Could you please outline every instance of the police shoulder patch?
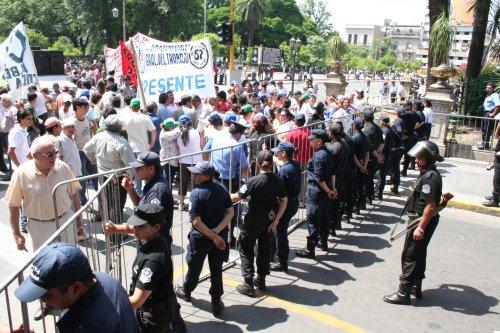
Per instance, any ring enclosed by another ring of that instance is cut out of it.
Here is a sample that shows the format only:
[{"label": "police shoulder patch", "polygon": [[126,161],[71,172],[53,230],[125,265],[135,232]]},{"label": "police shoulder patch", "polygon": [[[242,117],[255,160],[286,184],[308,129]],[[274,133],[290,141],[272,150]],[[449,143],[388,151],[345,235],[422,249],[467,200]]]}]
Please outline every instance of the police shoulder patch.
[{"label": "police shoulder patch", "polygon": [[245,194],[247,190],[247,186],[246,184],[242,186],[239,191],[240,193]]},{"label": "police shoulder patch", "polygon": [[141,276],[140,274],[139,280],[143,283],[149,283],[151,280],[153,273],[150,268],[146,267],[141,272]]},{"label": "police shoulder patch", "polygon": [[161,203],[159,199],[157,198],[153,198],[150,203],[152,204],[161,205]]},{"label": "police shoulder patch", "polygon": [[424,184],[422,187],[422,192],[426,194],[429,194],[430,193],[430,189],[431,189],[429,184]]}]

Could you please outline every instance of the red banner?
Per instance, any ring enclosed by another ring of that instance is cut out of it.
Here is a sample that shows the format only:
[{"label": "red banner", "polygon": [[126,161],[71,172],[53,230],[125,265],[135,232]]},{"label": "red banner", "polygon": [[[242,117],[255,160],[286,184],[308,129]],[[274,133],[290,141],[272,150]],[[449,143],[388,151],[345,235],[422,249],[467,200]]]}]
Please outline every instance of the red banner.
[{"label": "red banner", "polygon": [[119,41],[120,45],[121,55],[123,76],[128,75],[130,78],[130,84],[135,87],[137,87],[137,68],[134,59],[132,51],[128,48],[122,40]]}]

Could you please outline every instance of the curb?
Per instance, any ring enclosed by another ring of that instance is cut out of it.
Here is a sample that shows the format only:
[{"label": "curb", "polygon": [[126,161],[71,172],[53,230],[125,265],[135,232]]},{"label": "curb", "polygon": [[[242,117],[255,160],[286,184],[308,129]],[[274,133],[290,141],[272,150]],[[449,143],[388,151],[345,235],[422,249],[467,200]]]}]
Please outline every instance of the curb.
[{"label": "curb", "polygon": [[459,209],[481,213],[494,216],[499,216],[500,218],[500,208],[492,207],[485,207],[479,204],[458,200],[453,199],[448,202],[448,207]]}]

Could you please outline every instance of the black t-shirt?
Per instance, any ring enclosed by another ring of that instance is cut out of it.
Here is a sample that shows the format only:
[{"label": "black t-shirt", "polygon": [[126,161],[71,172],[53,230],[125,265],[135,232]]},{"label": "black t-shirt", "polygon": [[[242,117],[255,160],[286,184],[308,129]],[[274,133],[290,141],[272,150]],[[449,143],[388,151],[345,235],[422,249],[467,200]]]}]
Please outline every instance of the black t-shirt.
[{"label": "black t-shirt", "polygon": [[340,178],[346,165],[347,158],[347,149],[345,145],[340,141],[332,141],[334,142],[327,143],[327,147],[330,152],[332,156],[333,164],[333,171],[332,169],[333,174]]},{"label": "black t-shirt", "polygon": [[345,145],[346,149],[346,153],[347,157],[346,162],[346,166],[345,170],[347,173],[350,169],[354,168],[354,162],[353,160],[355,152],[355,144],[351,137],[350,137],[344,133],[343,132],[341,139],[342,143]]},{"label": "black t-shirt", "polygon": [[[189,214],[191,218],[198,216],[200,217],[202,222],[210,229],[215,228],[221,221],[226,213],[226,209],[232,206],[232,204],[229,193],[223,186],[218,183],[212,181],[208,181],[194,188],[190,195],[190,207]],[[206,237],[194,228],[193,228],[191,235],[198,237]],[[219,235],[224,238],[224,235],[228,232],[226,227]]]},{"label": "black t-shirt", "polygon": [[383,136],[382,131],[379,126],[375,124],[372,122],[366,122],[364,127],[362,131],[364,134],[369,144],[370,150],[372,152],[377,150],[378,146],[382,143],[383,143]]},{"label": "black t-shirt", "polygon": [[301,171],[299,163],[295,160],[290,160],[281,167],[279,171],[279,175],[283,179],[285,186],[287,196],[289,201],[294,198],[297,198],[300,193],[301,183]]},{"label": "black t-shirt", "polygon": [[143,290],[153,291],[141,308],[156,315],[161,315],[162,311],[166,311],[168,301],[171,297],[175,297],[173,289],[173,269],[170,246],[163,237],[158,237],[143,244],[138,245],[140,246],[132,267],[132,282],[131,280],[129,295],[133,295],[136,288]]},{"label": "black t-shirt", "polygon": [[369,144],[364,134],[361,132],[356,131],[353,135],[352,138],[354,142],[354,151],[357,158],[363,163],[365,159],[366,152],[369,152],[370,150]]},{"label": "black t-shirt", "polygon": [[322,147],[316,150],[311,158],[308,163],[307,170],[308,168],[308,182],[313,183],[317,186],[321,182],[326,182],[327,186],[331,186],[331,180],[333,173],[333,159],[331,154],[326,146],[322,146]]},{"label": "black t-shirt", "polygon": [[165,217],[165,224],[162,231],[164,235],[168,236],[167,239],[171,238],[170,237],[170,230],[172,225],[173,217],[173,198],[172,194],[171,189],[166,179],[159,174],[147,182],[144,187],[142,195],[141,195],[139,204],[156,204],[164,207]]},{"label": "black t-shirt", "polygon": [[416,212],[422,214],[427,203],[432,202],[439,204],[442,193],[442,180],[441,176],[434,166],[430,169],[422,170],[419,176],[416,181],[415,188],[410,199],[408,207],[408,212]]},{"label": "black t-shirt", "polygon": [[267,212],[276,208],[278,198],[282,198],[287,196],[285,188],[285,184],[282,178],[276,174],[271,172],[267,173],[261,173],[251,178],[239,189],[238,194],[243,199],[250,197],[248,204],[250,211],[258,210],[263,212]]}]

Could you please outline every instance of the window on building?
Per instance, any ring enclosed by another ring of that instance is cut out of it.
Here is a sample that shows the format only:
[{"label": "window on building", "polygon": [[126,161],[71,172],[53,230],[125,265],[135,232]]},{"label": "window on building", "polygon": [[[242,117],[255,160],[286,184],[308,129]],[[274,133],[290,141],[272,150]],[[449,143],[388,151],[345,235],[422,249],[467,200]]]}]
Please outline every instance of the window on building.
[{"label": "window on building", "polygon": [[365,34],[363,37],[363,45],[367,45],[368,37],[369,36]]},{"label": "window on building", "polygon": [[463,57],[457,57],[458,60],[463,60]]},{"label": "window on building", "polygon": [[348,34],[348,44],[351,44],[352,40],[352,34]]},{"label": "window on building", "polygon": [[422,58],[426,59],[428,56],[426,55],[422,55]]},{"label": "window on building", "polygon": [[357,33],[356,35],[354,35],[353,45],[354,44],[359,44],[357,43],[358,37]]},{"label": "window on building", "polygon": [[465,32],[462,34],[467,35],[471,34],[469,33],[471,32]]}]

